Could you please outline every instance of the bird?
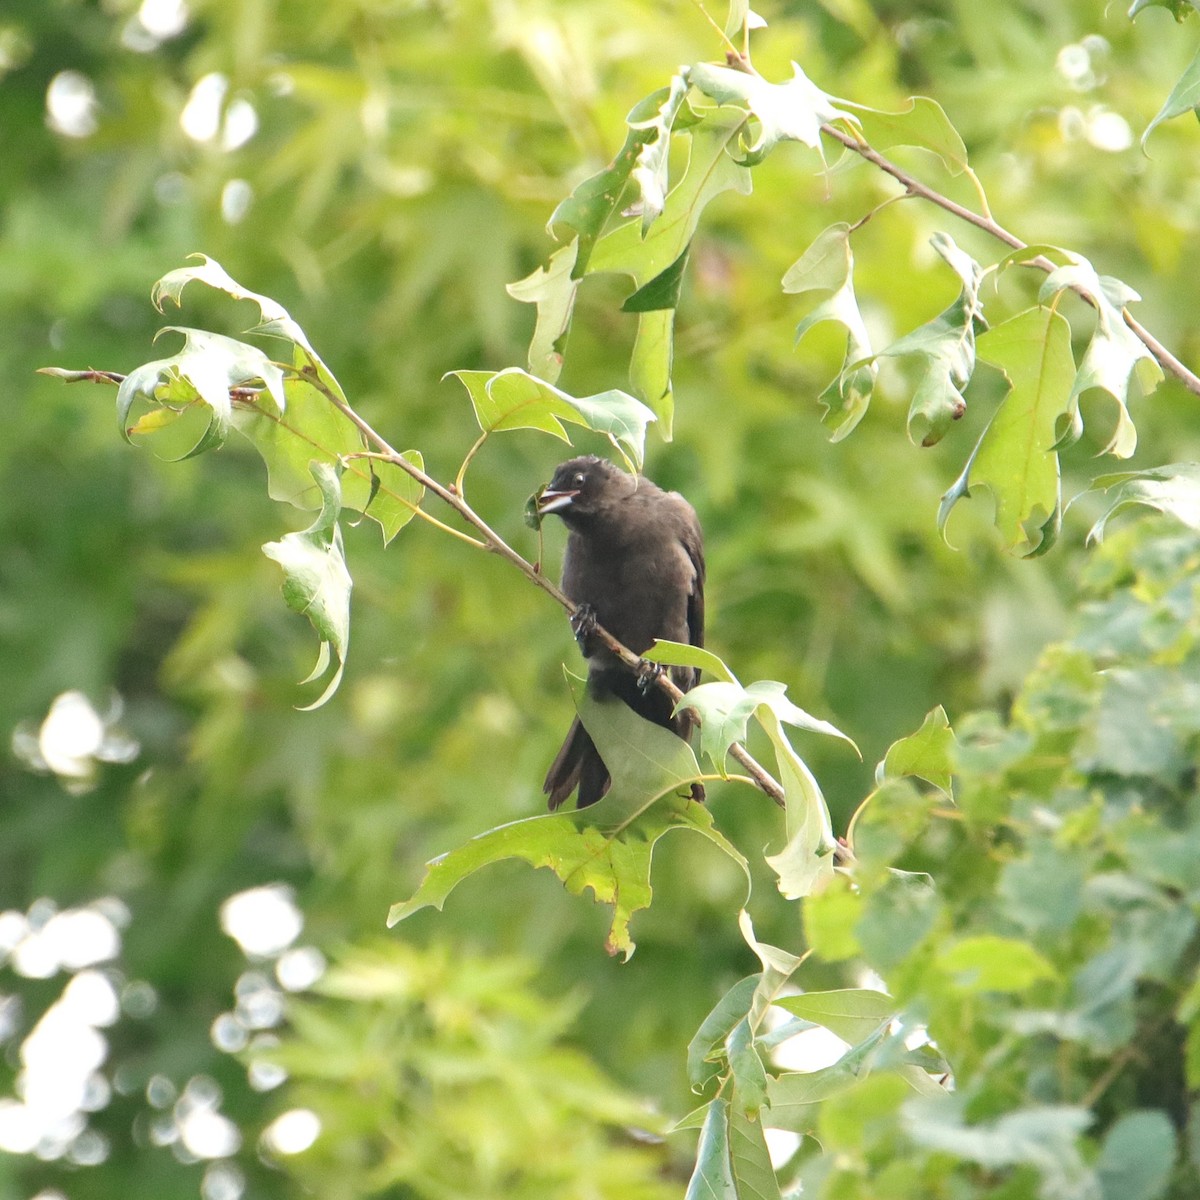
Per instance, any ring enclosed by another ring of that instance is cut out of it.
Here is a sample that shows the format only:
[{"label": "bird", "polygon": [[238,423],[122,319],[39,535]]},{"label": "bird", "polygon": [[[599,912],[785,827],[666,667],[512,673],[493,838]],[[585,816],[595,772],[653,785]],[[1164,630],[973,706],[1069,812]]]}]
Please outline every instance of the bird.
[{"label": "bird", "polygon": [[[588,665],[588,692],[596,699],[618,698],[643,717],[689,741],[695,718],[686,710],[674,716],[671,698],[653,683],[653,672],[633,673],[593,636],[597,624],[636,654],[643,654],[658,638],[703,646],[705,568],[701,527],[695,511],[680,493],[665,491],[643,475],[631,475],[604,458],[583,455],[560,464],[535,500],[538,516],[557,515],[569,529],[562,570],[562,590],[576,606],[570,622]],[[582,809],[600,800],[610,788],[611,776],[590,736],[577,716],[542,785],[553,812],[578,788],[576,807]],[[683,692],[698,683],[699,670],[673,665],[669,677]],[[703,785],[692,784],[692,799],[704,800]]]}]

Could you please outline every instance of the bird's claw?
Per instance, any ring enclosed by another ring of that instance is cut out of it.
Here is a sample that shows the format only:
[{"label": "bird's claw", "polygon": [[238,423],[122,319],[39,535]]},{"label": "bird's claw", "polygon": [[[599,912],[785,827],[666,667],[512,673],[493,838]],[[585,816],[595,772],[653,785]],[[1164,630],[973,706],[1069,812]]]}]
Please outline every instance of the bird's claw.
[{"label": "bird's claw", "polygon": [[596,611],[592,605],[584,603],[577,606],[569,617],[569,622],[575,638],[582,651],[586,652],[587,644],[595,632],[598,623]]},{"label": "bird's claw", "polygon": [[665,674],[665,669],[661,664],[641,659],[637,669],[637,686],[640,693],[645,696],[655,684],[658,678]]}]

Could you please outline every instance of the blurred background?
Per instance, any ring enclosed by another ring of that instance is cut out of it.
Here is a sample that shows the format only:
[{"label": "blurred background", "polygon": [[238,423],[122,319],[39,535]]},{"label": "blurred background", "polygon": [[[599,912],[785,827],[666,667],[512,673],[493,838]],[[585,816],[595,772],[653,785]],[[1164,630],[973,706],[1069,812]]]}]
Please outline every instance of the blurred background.
[{"label": "blurred background", "polygon": [[[686,1041],[723,989],[756,966],[735,928],[742,880],[710,846],[665,841],[655,862],[655,907],[635,920],[638,955],[626,966],[603,954],[604,914],[541,873],[508,863],[471,879],[446,904],[385,933],[387,906],[414,891],[426,860],[490,826],[541,811],[540,781],[571,716],[560,664],[578,661],[563,613],[502,563],[415,522],[386,551],[373,524],[346,530],[355,582],[351,652],[341,692],[320,712],[298,713],[314,648],[309,626],[281,604],[278,571],[259,547],[310,520],[267,499],[263,465],[247,443],[180,464],[121,442],[110,389],[35,376],[40,365],[125,371],[160,354],[150,284],[198,250],[290,309],[362,413],[396,446],[421,448],[432,475],[450,479],[476,434],[465,392],[445,371],[522,365],[534,313],[504,293],[553,250],[544,225],[555,204],[622,145],[625,113],[683,63],[723,57],[719,41],[696,3],[566,0],[7,0],[0,15],[0,365],[5,383],[0,463],[0,1200],[278,1196],[678,1196],[690,1138],[657,1136],[694,1104],[682,1072]],[[869,415],[849,440],[830,445],[816,398],[841,363],[841,334],[826,325],[792,348],[807,300],[782,294],[779,278],[825,226],[864,215],[895,187],[862,162],[832,164],[788,143],[755,172],[753,197],[723,195],[706,211],[679,315],[674,443],[650,437],[646,473],[689,496],[707,530],[710,645],[745,679],[781,679],[795,702],[851,734],[866,762],[832,743],[800,742],[843,829],[890,741],[915,729],[929,709],[1003,708],[1042,645],[1061,631],[1091,512],[1086,501],[1069,512],[1060,546],[1036,563],[1002,555],[985,493],[956,509],[944,545],[934,515],[1003,389],[995,372],[980,368],[965,418],[937,448],[918,450],[903,434],[912,378],[888,364]],[[1103,0],[1035,0],[995,7],[954,0],[764,0],[754,62],[768,79],[786,78],[792,58],[826,91],[883,109],[932,94],[961,132],[999,220],[1027,240],[1073,247],[1144,295],[1137,316],[1185,361],[1198,361],[1194,123],[1168,122],[1142,153],[1137,140],[1190,58],[1195,32],[1154,7],[1133,23]],[[893,204],[856,235],[857,294],[878,345],[940,313],[959,286],[928,245],[940,228],[986,264],[1002,250],[934,208]],[[521,509],[568,448],[537,434],[492,438],[471,469],[471,501],[525,555],[537,553]],[[626,282],[602,279],[582,292],[561,386],[578,395],[624,386],[633,319],[616,313]],[[731,786],[710,789],[716,822],[758,864],[753,908],[760,937],[797,950],[798,913],[776,895],[758,851],[781,844],[779,813],[759,795]],[[1134,406],[1140,467],[1196,456],[1195,400],[1170,383]],[[1068,498],[1094,473],[1113,415],[1101,401],[1065,462]],[[192,288],[179,321],[239,334],[256,314]],[[1027,303],[1038,281],[1010,274],[984,300],[993,322]],[[901,150],[896,157],[965,204],[974,193],[930,156]],[[547,528],[546,570],[557,573],[563,534]],[[1082,304],[1065,300],[1082,341],[1091,326]]]}]

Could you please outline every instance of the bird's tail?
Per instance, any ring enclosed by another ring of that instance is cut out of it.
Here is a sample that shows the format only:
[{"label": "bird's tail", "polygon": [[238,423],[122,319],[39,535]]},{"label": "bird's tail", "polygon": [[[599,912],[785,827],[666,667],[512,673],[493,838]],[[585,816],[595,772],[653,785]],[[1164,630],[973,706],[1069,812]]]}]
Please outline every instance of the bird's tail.
[{"label": "bird's tail", "polygon": [[609,772],[591,738],[577,717],[573,722],[565,740],[547,774],[542,790],[548,797],[548,807],[553,811],[560,807],[578,785],[579,791],[577,807],[582,808],[597,802],[607,793],[611,782]]}]

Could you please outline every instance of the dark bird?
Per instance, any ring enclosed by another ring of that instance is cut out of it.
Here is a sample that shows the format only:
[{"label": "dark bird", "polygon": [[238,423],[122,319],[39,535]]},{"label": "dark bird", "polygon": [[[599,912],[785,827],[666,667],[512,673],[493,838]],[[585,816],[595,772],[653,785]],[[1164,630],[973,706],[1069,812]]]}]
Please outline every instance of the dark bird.
[{"label": "dark bird", "polygon": [[[536,501],[539,515],[557,514],[569,529],[563,567],[562,590],[578,606],[571,624],[588,665],[588,689],[594,698],[617,697],[642,716],[688,740],[694,722],[686,711],[673,718],[671,700],[648,676],[637,677],[593,636],[597,623],[639,656],[659,638],[702,646],[704,631],[704,559],[700,526],[694,510],[679,493],[664,491],[644,476],[632,476],[603,459],[589,455],[562,463]],[[611,784],[610,774],[587,731],[576,718],[543,783],[550,809],[557,809],[578,786],[577,808],[589,806],[603,797]],[[670,678],[684,692],[696,684],[699,672],[691,668],[671,667]],[[692,785],[693,799],[704,799],[703,785]]]}]

